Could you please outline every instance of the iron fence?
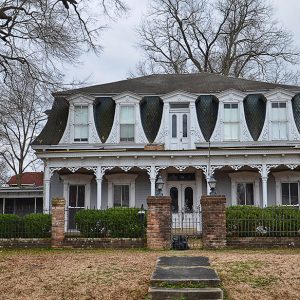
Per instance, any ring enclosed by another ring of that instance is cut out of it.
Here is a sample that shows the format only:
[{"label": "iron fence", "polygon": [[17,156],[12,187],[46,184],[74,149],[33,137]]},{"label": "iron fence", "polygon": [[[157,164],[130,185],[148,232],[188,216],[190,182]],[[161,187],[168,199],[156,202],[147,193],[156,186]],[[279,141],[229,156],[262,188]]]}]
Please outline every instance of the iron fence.
[{"label": "iron fence", "polygon": [[147,223],[146,216],[146,211],[142,208],[116,207],[100,210],[94,209],[72,208],[66,209],[65,213],[66,221],[66,236],[76,238],[76,237],[93,238],[141,238],[145,237]]},{"label": "iron fence", "polygon": [[271,208],[261,209],[261,212],[257,215],[246,214],[242,212],[237,213],[233,216],[227,216],[226,224],[227,228],[227,236],[246,237],[256,237],[260,236],[271,237],[291,237],[300,236],[300,212],[298,209],[278,207],[273,207]]},{"label": "iron fence", "polygon": [[180,250],[189,249],[198,249],[202,247],[202,216],[200,208],[196,208],[198,209],[190,210],[183,209],[172,213],[171,234],[171,248]]},{"label": "iron fence", "polygon": [[44,213],[27,213],[27,211],[19,211],[19,214],[0,214],[0,238],[51,238],[51,216],[49,215],[49,211],[44,211]]}]

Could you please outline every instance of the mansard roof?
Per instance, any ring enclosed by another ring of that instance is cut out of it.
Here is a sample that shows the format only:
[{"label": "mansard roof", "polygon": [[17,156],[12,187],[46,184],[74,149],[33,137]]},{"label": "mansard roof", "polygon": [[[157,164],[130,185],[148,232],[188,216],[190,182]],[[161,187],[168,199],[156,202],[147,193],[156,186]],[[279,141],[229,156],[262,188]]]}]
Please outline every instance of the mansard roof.
[{"label": "mansard roof", "polygon": [[170,93],[176,90],[182,90],[190,93],[203,94],[215,94],[229,89],[233,89],[245,92],[260,91],[267,91],[277,88],[289,90],[299,90],[300,86],[287,85],[264,82],[231,77],[216,74],[201,72],[202,73],[184,74],[157,74],[135,78],[109,83],[97,85],[76,89],[59,92],[54,95],[67,95],[80,93],[95,94],[117,94],[129,91],[133,93],[147,95],[160,95]]}]

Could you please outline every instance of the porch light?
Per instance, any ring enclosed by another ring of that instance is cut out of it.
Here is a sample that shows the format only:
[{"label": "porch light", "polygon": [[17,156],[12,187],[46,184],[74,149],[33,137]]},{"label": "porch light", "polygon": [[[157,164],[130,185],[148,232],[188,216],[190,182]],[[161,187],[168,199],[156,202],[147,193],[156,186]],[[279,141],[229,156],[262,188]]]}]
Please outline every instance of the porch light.
[{"label": "porch light", "polygon": [[211,175],[208,181],[208,184],[210,188],[210,195],[216,195],[216,182],[217,182],[215,178],[212,176]]},{"label": "porch light", "polygon": [[163,190],[164,182],[161,175],[159,174],[156,181],[156,196],[163,196],[163,192],[162,192]]}]

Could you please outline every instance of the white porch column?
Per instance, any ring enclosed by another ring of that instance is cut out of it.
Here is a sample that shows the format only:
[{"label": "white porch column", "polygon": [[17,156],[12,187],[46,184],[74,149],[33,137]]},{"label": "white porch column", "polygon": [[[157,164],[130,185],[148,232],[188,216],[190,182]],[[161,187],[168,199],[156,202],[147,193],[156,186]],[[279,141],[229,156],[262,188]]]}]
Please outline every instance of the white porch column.
[{"label": "white porch column", "polygon": [[46,166],[44,172],[44,191],[43,195],[44,197],[43,206],[44,204],[43,208],[45,212],[50,213],[50,181],[51,177],[50,172],[50,168]]},{"label": "white porch column", "polygon": [[266,207],[267,205],[267,194],[268,196],[267,189],[267,183],[268,177],[262,177],[262,182],[263,198],[263,207]]},{"label": "white porch column", "polygon": [[151,191],[151,196],[155,196],[155,191],[156,175],[157,175],[155,170],[155,166],[152,165],[151,167],[150,174]]},{"label": "white porch column", "polygon": [[263,202],[263,207],[266,207],[268,205],[267,200],[268,193],[267,190],[267,186],[268,174],[267,167],[264,163],[262,166],[261,179],[262,177],[262,186]]},{"label": "white porch column", "polygon": [[96,207],[98,210],[102,208],[102,189],[103,173],[101,169],[98,165],[96,173],[97,191]]}]

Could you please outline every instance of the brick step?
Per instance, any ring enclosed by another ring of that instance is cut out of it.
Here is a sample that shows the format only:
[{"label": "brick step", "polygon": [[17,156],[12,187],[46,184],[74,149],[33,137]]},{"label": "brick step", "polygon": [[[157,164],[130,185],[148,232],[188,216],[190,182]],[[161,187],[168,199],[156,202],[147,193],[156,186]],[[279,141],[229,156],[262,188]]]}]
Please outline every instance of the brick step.
[{"label": "brick step", "polygon": [[174,300],[178,299],[195,300],[223,300],[223,291],[219,288],[169,288],[153,287],[149,287],[149,299],[154,300]]}]

